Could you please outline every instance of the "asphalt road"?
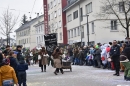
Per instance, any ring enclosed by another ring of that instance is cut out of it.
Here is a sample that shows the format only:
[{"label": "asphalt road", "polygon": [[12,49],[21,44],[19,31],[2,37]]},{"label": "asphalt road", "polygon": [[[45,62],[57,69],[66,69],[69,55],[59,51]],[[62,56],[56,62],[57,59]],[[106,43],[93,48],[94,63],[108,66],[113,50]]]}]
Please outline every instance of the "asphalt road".
[{"label": "asphalt road", "polygon": [[94,68],[89,66],[72,66],[72,72],[69,71],[71,70],[66,70],[65,68],[64,72],[66,73],[63,74],[59,73],[58,75],[54,75],[54,73],[53,73],[55,69],[50,66],[48,67],[47,65],[47,72],[41,72],[40,67],[39,69],[38,65],[33,65],[35,66],[30,66],[28,71],[27,72],[27,86],[130,86],[130,82],[129,81],[125,81],[123,77],[124,77],[124,75],[122,72],[119,77],[115,76],[113,76],[114,72],[114,71],[106,69],[105,70],[103,69]]}]

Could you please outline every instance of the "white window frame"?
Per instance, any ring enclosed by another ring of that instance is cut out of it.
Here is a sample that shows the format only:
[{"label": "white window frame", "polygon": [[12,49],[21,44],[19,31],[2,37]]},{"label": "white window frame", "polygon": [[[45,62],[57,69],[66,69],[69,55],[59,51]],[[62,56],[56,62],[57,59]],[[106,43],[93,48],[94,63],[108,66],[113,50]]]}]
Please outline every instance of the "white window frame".
[{"label": "white window frame", "polygon": [[118,30],[117,27],[118,29],[117,24],[117,20],[111,20],[111,31],[117,31]]},{"label": "white window frame", "polygon": [[86,14],[88,14],[92,12],[92,2],[90,2],[90,3],[86,5]]}]

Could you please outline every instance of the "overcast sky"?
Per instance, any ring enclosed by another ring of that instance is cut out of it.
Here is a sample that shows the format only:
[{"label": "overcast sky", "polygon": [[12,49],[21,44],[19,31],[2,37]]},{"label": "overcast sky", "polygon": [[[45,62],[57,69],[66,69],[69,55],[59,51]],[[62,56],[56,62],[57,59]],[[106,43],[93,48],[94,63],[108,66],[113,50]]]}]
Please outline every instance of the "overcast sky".
[{"label": "overcast sky", "polygon": [[[20,20],[21,20],[23,15],[24,15],[25,13],[29,20],[30,15],[33,19],[34,18],[38,15],[35,13],[40,13],[40,15],[43,14],[43,9],[42,4],[43,6],[43,0],[1,0],[0,3],[0,18],[2,13],[4,13],[2,12],[8,8],[10,9],[10,13],[11,12],[17,17],[19,14],[19,19],[17,24],[15,28],[14,29],[14,30],[18,28],[20,24]],[[3,37],[1,33],[0,32],[0,37]],[[35,6],[34,3],[34,1],[35,2]],[[11,34],[14,35],[14,34],[15,33]],[[34,4],[34,8],[33,7]],[[33,8],[33,12],[32,10]]]}]

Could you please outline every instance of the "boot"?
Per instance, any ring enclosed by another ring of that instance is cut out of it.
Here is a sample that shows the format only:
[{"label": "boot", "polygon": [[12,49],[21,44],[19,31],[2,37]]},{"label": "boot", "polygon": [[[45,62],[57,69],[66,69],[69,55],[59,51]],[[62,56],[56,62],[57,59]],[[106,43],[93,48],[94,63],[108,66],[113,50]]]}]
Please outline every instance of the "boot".
[{"label": "boot", "polygon": [[56,75],[58,75],[56,71],[53,73]]},{"label": "boot", "polygon": [[126,80],[126,76],[124,76],[124,80]]}]

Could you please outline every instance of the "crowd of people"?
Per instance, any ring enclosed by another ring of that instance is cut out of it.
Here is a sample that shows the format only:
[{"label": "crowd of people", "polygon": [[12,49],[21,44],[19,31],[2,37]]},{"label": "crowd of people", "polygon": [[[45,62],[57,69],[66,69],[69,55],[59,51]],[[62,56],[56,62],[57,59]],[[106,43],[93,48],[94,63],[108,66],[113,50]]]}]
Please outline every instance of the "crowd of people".
[{"label": "crowd of people", "polygon": [[116,76],[120,76],[120,72],[124,72],[124,78],[126,81],[130,81],[130,46],[128,42],[117,42],[115,39],[112,44],[112,42],[106,43],[103,44],[99,43],[96,45],[87,46],[81,47],[69,48],[68,51],[70,59],[74,66],[75,65],[83,65],[92,66],[98,68],[108,69],[115,70],[115,74],[112,75]]},{"label": "crowd of people", "polygon": [[23,86],[27,86],[26,83],[26,70],[28,69],[28,65],[39,64],[39,67],[41,67],[41,72],[46,72],[46,65],[48,65],[49,67],[50,63],[52,67],[56,68],[56,70],[54,72],[55,75],[58,75],[59,71],[63,74],[64,74],[62,67],[62,61],[67,61],[72,62],[72,65],[78,65],[83,66],[81,65],[88,66],[92,66],[96,68],[100,68],[107,69],[115,70],[115,74],[112,75],[116,76],[120,76],[120,72],[124,72],[124,78],[126,81],[130,81],[130,44],[127,42],[117,42],[115,39],[112,44],[112,42],[106,43],[103,44],[99,43],[96,45],[87,46],[81,47],[74,47],[68,46],[67,49],[56,47],[56,48],[50,57],[47,52],[45,47],[41,47],[41,49],[34,49],[30,51],[29,49],[25,50],[26,49],[22,49],[22,46],[16,46],[18,47],[14,50],[11,50],[10,46],[7,45],[5,50],[4,51],[0,51],[0,83],[1,81],[0,86],[13,86],[15,83],[17,86],[21,86],[23,83]]}]

